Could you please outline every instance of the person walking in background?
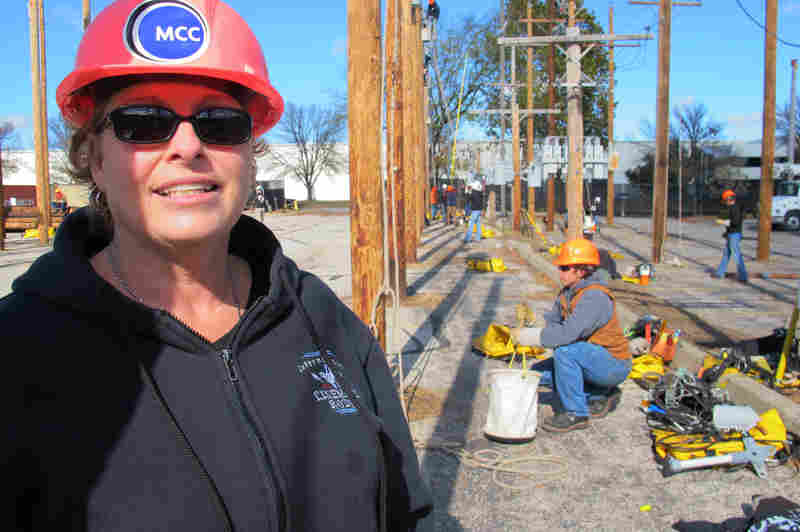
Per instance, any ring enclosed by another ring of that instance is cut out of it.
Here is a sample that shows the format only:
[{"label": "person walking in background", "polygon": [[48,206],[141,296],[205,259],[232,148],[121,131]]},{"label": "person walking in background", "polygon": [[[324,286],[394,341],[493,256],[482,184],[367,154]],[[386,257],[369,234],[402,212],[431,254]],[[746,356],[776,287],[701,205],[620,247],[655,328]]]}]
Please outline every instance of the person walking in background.
[{"label": "person walking in background", "polygon": [[467,231],[464,242],[469,243],[472,237],[474,230],[475,234],[475,241],[480,242],[482,237],[481,216],[483,205],[483,199],[482,186],[478,181],[471,185],[469,194],[466,199],[465,208],[469,209],[469,221]]},{"label": "person walking in background", "polygon": [[431,224],[435,221],[437,214],[441,213],[440,197],[439,190],[434,182],[430,192],[431,216]]},{"label": "person walking in background", "polygon": [[455,223],[455,214],[457,202],[457,191],[454,185],[450,184],[447,188],[446,200],[447,210],[447,224],[450,225]]},{"label": "person walking in background", "polygon": [[[285,102],[271,83],[259,41],[243,18],[221,0],[117,0],[104,9],[82,35],[73,71],[57,86],[56,101],[74,132],[69,142],[71,166],[91,191],[90,204],[64,218],[52,248],[12,283],[12,293],[0,300],[0,336],[5,354],[18,353],[6,366],[16,377],[4,386],[2,473],[9,490],[2,530],[126,531],[419,531],[433,506],[386,356],[372,332],[317,276],[302,270],[286,255],[272,230],[242,212],[256,184],[256,158],[263,146],[258,139],[280,121]],[[156,40],[155,29],[163,27],[189,38]]]},{"label": "person walking in background", "polygon": [[737,266],[737,278],[739,282],[748,283],[748,276],[741,252],[740,245],[742,238],[742,233],[743,209],[742,205],[736,203],[736,195],[733,190],[727,189],[722,194],[722,201],[726,208],[721,217],[716,220],[717,223],[727,227],[723,235],[726,243],[721,262],[717,269],[712,275],[713,278],[724,278],[726,273],[729,261],[733,257]]},{"label": "person walking in background", "polygon": [[464,199],[464,216],[466,221],[468,221],[470,216],[471,211],[469,198],[471,190],[471,186],[468,182],[465,186]]},{"label": "person walking in background", "polygon": [[550,432],[565,432],[588,427],[590,418],[602,418],[617,407],[621,397],[619,385],[627,378],[632,366],[632,356],[617,315],[614,298],[605,282],[598,277],[596,271],[600,263],[598,250],[589,240],[580,238],[566,241],[554,263],[558,268],[562,288],[555,301],[552,311],[544,315],[546,327],[513,328],[510,332],[515,345],[553,347],[553,356],[533,365],[530,369],[542,372],[541,385],[552,387],[558,399],[558,404],[554,405],[554,416],[544,420],[542,427]]}]

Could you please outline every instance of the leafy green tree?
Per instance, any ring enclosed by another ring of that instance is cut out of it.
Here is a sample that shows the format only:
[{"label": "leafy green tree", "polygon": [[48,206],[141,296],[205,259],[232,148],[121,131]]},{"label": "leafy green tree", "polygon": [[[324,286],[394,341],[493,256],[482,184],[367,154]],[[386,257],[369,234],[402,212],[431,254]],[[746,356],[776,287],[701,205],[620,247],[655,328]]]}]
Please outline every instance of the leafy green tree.
[{"label": "leafy green tree", "polygon": [[[439,29],[439,39],[432,44],[428,53],[431,126],[431,144],[434,155],[435,175],[441,175],[442,171],[449,168],[449,148],[454,134],[465,58],[469,61],[461,105],[461,125],[465,121],[480,126],[490,139],[510,138],[510,116],[504,120],[497,114],[480,114],[481,110],[501,108],[511,109],[510,100],[496,84],[500,81],[500,63],[501,51],[496,39],[501,36],[527,36],[527,24],[518,20],[527,17],[528,0],[505,0],[505,25],[500,27],[499,12],[481,19],[470,15],[453,24],[443,24]],[[584,135],[607,139],[607,92],[608,62],[607,51],[602,47],[593,47],[581,61],[583,73],[596,82],[596,86],[584,88],[582,97],[584,117]],[[516,89],[516,98],[520,108],[547,108],[547,62],[549,46],[533,47],[534,101],[530,104],[526,103],[527,89],[521,88]],[[583,0],[578,0],[577,13],[583,33],[603,33],[593,14],[583,8]],[[527,53],[525,47],[517,47],[516,78],[517,83],[525,83],[527,75]],[[541,114],[534,119],[534,137],[541,140],[547,133],[547,121]],[[548,16],[547,0],[532,0],[533,18],[544,18]],[[555,52],[555,79],[563,77],[566,71],[565,55]],[[556,135],[566,136],[567,115],[565,111],[556,116]],[[506,49],[505,82],[511,81],[510,50]],[[521,145],[525,144],[527,137],[527,119],[520,123]],[[563,88],[557,88],[555,105],[563,108]],[[535,26],[534,35],[546,35],[547,27]],[[555,27],[554,33],[564,33],[565,25]],[[504,121],[508,130],[501,134]]]},{"label": "leafy green tree", "polygon": [[[486,54],[497,37],[495,19],[489,18],[479,19],[470,14],[456,24],[440,27],[438,39],[430,46],[426,58],[430,108],[430,140],[433,157],[433,174],[437,176],[448,171],[453,137],[457,120],[462,128],[465,123],[479,120],[476,115],[470,116],[469,112],[487,108],[491,89],[490,83],[497,81],[497,58]],[[459,97],[461,93],[461,115],[459,116]],[[468,61],[465,79],[464,74],[465,60]]]}]

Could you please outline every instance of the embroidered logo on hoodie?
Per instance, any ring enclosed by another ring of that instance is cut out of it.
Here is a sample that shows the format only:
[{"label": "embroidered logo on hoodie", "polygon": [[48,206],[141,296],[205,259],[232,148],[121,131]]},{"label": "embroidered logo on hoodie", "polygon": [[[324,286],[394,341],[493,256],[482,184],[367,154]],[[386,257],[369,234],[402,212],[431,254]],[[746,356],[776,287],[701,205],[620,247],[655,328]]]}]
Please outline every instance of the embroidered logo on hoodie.
[{"label": "embroidered logo on hoodie", "polygon": [[[312,381],[313,390],[312,394],[314,399],[317,403],[326,402],[332,410],[341,415],[349,415],[358,412],[345,387],[337,379],[335,373],[318,351],[302,354],[297,364],[297,368],[300,375],[307,375]],[[343,366],[329,349],[327,353],[336,365],[337,372],[343,371]],[[359,397],[355,390],[350,391],[355,397]]]}]

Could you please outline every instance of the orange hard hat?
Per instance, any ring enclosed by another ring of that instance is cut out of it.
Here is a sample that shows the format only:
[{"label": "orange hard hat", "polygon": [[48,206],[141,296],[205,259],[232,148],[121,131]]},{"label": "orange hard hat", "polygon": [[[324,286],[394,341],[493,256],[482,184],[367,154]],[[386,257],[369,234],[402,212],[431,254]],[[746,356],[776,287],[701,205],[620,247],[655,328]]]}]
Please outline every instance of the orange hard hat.
[{"label": "orange hard hat", "polygon": [[73,71],[57,86],[56,99],[64,118],[75,127],[82,127],[94,113],[95,101],[91,85],[100,80],[121,76],[169,74],[207,77],[232,82],[247,88],[255,94],[246,104],[253,121],[253,136],[259,136],[275,125],[281,117],[284,106],[282,97],[271,85],[263,53],[255,36],[245,21],[229,6],[220,0],[117,0],[99,13],[85,32],[79,46]]},{"label": "orange hard hat", "polygon": [[600,265],[600,260],[598,251],[593,243],[586,239],[582,238],[570,240],[561,245],[561,249],[559,255],[552,263],[558,266],[565,265]]},{"label": "orange hard hat", "polygon": [[734,191],[730,189],[726,189],[722,194],[722,200],[726,200],[732,197],[736,198],[736,195]]}]

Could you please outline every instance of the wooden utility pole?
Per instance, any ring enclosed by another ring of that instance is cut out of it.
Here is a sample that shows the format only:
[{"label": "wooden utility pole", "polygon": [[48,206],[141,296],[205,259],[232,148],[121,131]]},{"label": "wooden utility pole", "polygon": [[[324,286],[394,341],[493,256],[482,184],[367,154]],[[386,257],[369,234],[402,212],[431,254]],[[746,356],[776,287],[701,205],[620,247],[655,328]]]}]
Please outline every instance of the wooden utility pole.
[{"label": "wooden utility pole", "polygon": [[49,240],[49,230],[51,223],[51,208],[50,193],[49,156],[48,125],[47,100],[46,49],[46,43],[45,20],[43,6],[43,0],[36,0],[39,18],[39,32],[40,40],[39,53],[40,59],[39,63],[40,67],[40,100],[41,126],[40,130],[41,140],[41,151],[43,179],[44,184],[43,189],[44,212],[46,213],[42,220],[42,225],[45,225],[44,238],[40,229],[40,242],[47,244]]},{"label": "wooden utility pole", "polygon": [[412,4],[406,0],[401,0],[400,4],[401,30],[401,37],[400,41],[403,70],[402,79],[402,96],[404,110],[402,114],[402,125],[403,147],[402,153],[404,212],[405,210],[404,227],[405,260],[407,264],[417,263],[418,229],[417,210],[419,181],[416,175],[417,167],[416,163],[414,123],[416,118],[414,102],[416,98],[415,84],[413,79],[415,75],[414,58],[416,48],[414,43],[415,33],[412,18]]},{"label": "wooden utility pole", "polygon": [[[367,324],[371,323],[373,302],[382,289],[384,276],[383,255],[382,180],[380,163],[381,135],[381,17],[379,0],[347,0],[348,40],[348,106],[351,207],[351,248],[353,311]],[[382,347],[386,350],[385,305],[381,297],[375,317],[376,335]]]},{"label": "wooden utility pole", "polygon": [[394,229],[396,237],[396,246],[389,244],[390,258],[390,276],[393,285],[398,287],[398,298],[403,301],[407,296],[407,290],[405,232],[405,211],[403,159],[403,88],[402,81],[403,75],[401,45],[402,36],[400,20],[401,16],[399,4],[404,0],[388,0],[387,7],[386,34],[386,89],[388,123],[386,144],[390,148],[387,160],[387,167],[393,178],[394,184],[393,190],[388,190],[394,194],[393,208],[394,214],[389,220],[389,227]]},{"label": "wooden utility pole", "polygon": [[[555,45],[550,43],[547,63],[548,73],[548,108],[553,108],[555,105]],[[553,231],[554,227],[555,207],[555,184],[553,175],[543,176],[547,181],[547,231]],[[555,115],[548,115],[547,120],[548,128],[548,136],[555,136]],[[548,18],[553,19],[555,13],[554,0],[548,0]],[[552,22],[549,25],[549,33],[552,34],[554,26]]]},{"label": "wooden utility pole", "polygon": [[[615,74],[614,51],[614,44],[613,41],[609,43],[609,82],[608,105],[608,155],[607,178],[607,219],[606,221],[609,226],[614,226],[614,211],[615,201],[614,178],[614,168],[612,168],[612,161],[614,146],[614,114],[615,110],[614,93]],[[609,8],[609,32],[614,34],[613,23],[613,4]]]},{"label": "wooden utility pole", "polygon": [[[568,45],[566,70],[567,78],[567,122],[569,151],[567,189],[568,224],[567,239],[574,239],[582,236],[584,211],[583,204],[583,120],[580,55],[580,43],[574,42]],[[578,35],[575,17],[575,0],[569,0],[567,35]]]},{"label": "wooden utility pole", "polygon": [[[521,191],[520,136],[519,119],[519,106],[516,96],[516,90],[513,91],[512,106],[512,158],[514,178],[512,196],[512,230],[519,233],[521,226],[521,200],[522,198]],[[511,83],[512,87],[516,87],[516,47],[512,47],[511,74]]]},{"label": "wooden utility pole", "polygon": [[775,86],[776,82],[777,8],[777,0],[766,0],[765,43],[764,96],[761,166],[759,229],[757,252],[757,261],[762,262],[768,261],[770,253],[771,223],[771,210],[773,191],[773,169],[775,146],[775,125],[776,117],[775,108],[776,90]]},{"label": "wooden utility pole", "polygon": [[661,263],[663,256],[663,245],[666,234],[667,211],[666,213],[669,158],[669,94],[671,47],[671,0],[660,0],[659,20],[658,67],[657,102],[656,147],[652,206],[653,218],[653,240],[651,261],[655,263]]},{"label": "wooden utility pole", "polygon": [[424,50],[422,40],[422,27],[423,13],[421,5],[412,4],[413,40],[413,54],[411,60],[414,68],[412,81],[414,85],[415,97],[412,102],[414,133],[413,148],[415,152],[415,166],[414,170],[417,180],[417,196],[418,200],[416,204],[417,238],[417,245],[419,244],[425,225],[425,200],[428,180],[425,170],[426,146],[424,93]]},{"label": "wooden utility pole", "polygon": [[[569,164],[567,188],[567,201],[569,224],[567,237],[571,239],[582,235],[583,219],[583,196],[582,192],[583,172],[583,126],[581,98],[583,75],[581,71],[580,60],[597,42],[651,38],[651,34],[623,35],[604,34],[598,35],[581,35],[579,29],[575,24],[575,0],[569,0],[568,15],[568,25],[566,35],[556,35],[541,37],[498,38],[498,44],[509,46],[538,46],[557,43],[565,43],[568,47],[566,52],[567,58],[567,80],[565,84],[567,92],[569,151]],[[581,43],[588,44],[587,49],[581,53]]]},{"label": "wooden utility pole", "polygon": [[[504,108],[472,111],[469,113],[486,113],[491,114],[498,113],[503,117],[510,112],[512,119],[512,151],[513,171],[514,175],[512,196],[513,208],[513,215],[512,227],[513,231],[519,231],[521,220],[521,188],[520,165],[520,140],[519,121],[528,115],[560,113],[561,109],[528,109],[520,110],[517,101],[515,89],[520,86],[515,80],[515,68],[516,46],[512,46],[512,83],[496,83],[502,88],[512,87],[512,111],[505,110]],[[505,183],[503,183],[500,191],[504,190]],[[501,66],[501,72],[505,68]],[[501,198],[501,204],[505,203]],[[487,210],[487,220],[489,215]]]},{"label": "wooden utility pole", "polygon": [[[534,160],[534,122],[533,115],[529,115],[527,123],[527,164],[529,169],[528,182],[528,211],[531,220],[535,220],[535,188],[533,185],[533,174],[531,167]],[[527,74],[526,78],[527,92],[526,105],[529,109],[534,107],[533,92],[533,51],[532,47],[527,47]],[[527,6],[527,36],[532,38],[533,34],[532,18],[533,16],[532,5],[532,1],[529,0]]]},{"label": "wooden utility pole", "polygon": [[789,132],[788,138],[789,142],[788,159],[789,164],[795,164],[795,159],[796,119],[796,79],[798,63],[796,59],[791,59],[791,65],[792,73],[791,78],[790,101]]},{"label": "wooden utility pole", "polygon": [[658,82],[657,94],[656,139],[656,146],[652,206],[653,216],[652,220],[653,228],[652,263],[660,263],[663,258],[663,245],[666,237],[667,221],[667,194],[669,159],[669,98],[671,47],[671,11],[672,5],[692,6],[700,6],[701,2],[673,2],[669,0],[650,1],[630,0],[630,4],[645,5],[659,5]]},{"label": "wooden utility pole", "polygon": [[91,13],[90,0],[83,0],[83,8],[82,13],[83,15],[82,18],[84,32],[87,29],[91,21]]},{"label": "wooden utility pole", "polygon": [[37,177],[37,184],[36,189],[39,214],[39,239],[41,244],[47,245],[49,238],[48,232],[50,225],[49,183],[46,179],[45,167],[48,162],[44,155],[45,151],[43,144],[44,138],[42,134],[42,129],[47,127],[42,122],[43,115],[41,107],[46,104],[42,97],[41,87],[43,76],[41,65],[41,54],[40,50],[42,31],[39,6],[40,0],[29,0],[30,38],[30,49],[32,73],[32,88],[34,131],[35,165]]}]

